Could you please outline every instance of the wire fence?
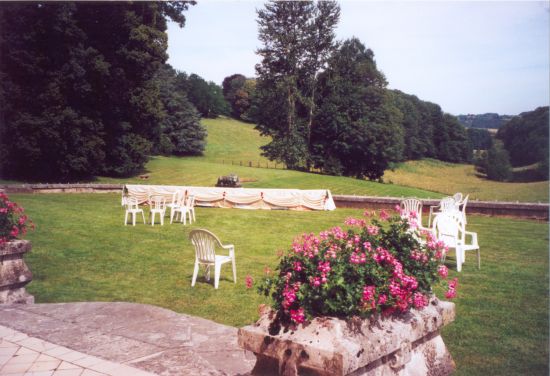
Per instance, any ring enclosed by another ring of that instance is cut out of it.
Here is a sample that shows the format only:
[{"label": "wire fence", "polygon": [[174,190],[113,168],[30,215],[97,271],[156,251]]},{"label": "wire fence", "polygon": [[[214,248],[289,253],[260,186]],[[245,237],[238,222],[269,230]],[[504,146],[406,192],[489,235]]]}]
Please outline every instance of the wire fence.
[{"label": "wire fence", "polygon": [[247,160],[249,161],[237,160],[230,160],[224,159],[220,161],[222,164],[238,166],[269,169],[279,169],[283,170],[287,169],[285,164],[281,163],[266,161],[255,161]]}]

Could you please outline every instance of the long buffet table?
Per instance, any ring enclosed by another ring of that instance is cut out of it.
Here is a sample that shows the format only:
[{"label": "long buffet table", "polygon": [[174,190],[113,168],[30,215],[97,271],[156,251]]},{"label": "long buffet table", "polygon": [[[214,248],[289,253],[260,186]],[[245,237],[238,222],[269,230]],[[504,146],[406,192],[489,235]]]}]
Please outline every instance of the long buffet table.
[{"label": "long buffet table", "polygon": [[143,185],[133,185],[129,184],[124,186],[122,200],[123,205],[126,197],[135,197],[140,204],[146,203],[149,197],[155,195],[164,195],[169,203],[173,194],[178,191],[183,191],[186,196],[194,195],[197,206],[203,206],[229,208],[256,209],[277,209],[300,210],[335,210],[336,206],[329,190],[270,189],[240,188],[199,187],[189,186]]}]

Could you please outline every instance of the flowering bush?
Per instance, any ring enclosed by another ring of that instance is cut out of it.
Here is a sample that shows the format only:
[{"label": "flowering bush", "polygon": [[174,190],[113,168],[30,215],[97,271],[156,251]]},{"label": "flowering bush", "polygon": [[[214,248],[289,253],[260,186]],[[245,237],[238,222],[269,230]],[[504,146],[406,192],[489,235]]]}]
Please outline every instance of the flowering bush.
[{"label": "flowering bush", "polygon": [[28,224],[33,228],[35,227],[24,213],[24,209],[15,203],[9,200],[7,195],[1,192],[0,193],[0,245],[17,238],[26,234]]},{"label": "flowering bush", "polygon": [[[442,279],[447,279],[448,269],[440,262],[447,249],[442,242],[435,241],[430,233],[420,234],[416,228],[416,214],[412,213],[404,218],[399,215],[390,216],[385,210],[378,214],[365,212],[366,219],[347,218],[345,224],[350,227],[347,231],[338,226],[317,235],[303,234],[293,242],[292,247],[281,259],[276,273],[265,276],[258,289],[261,294],[272,297],[273,305],[277,312],[277,320],[283,323],[292,322],[298,324],[311,317],[330,316],[344,318],[355,316],[365,317],[377,311],[387,315],[396,312],[405,312],[414,307],[420,309],[428,304],[429,297],[432,293],[432,285]],[[456,296],[457,279],[450,282],[446,298]],[[422,234],[426,241],[420,241]]]}]

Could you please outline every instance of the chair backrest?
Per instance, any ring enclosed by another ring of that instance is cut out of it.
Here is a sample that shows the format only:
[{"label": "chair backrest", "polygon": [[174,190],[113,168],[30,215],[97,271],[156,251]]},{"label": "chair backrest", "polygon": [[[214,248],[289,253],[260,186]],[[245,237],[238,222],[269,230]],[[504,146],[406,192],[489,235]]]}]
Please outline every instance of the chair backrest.
[{"label": "chair backrest", "polygon": [[459,211],[452,211],[450,212],[443,212],[436,215],[433,222],[433,231],[437,239],[443,241],[448,247],[456,247],[459,243],[464,241],[464,233],[465,227],[462,215]]},{"label": "chair backrest", "polygon": [[453,196],[452,196],[456,203],[460,203],[461,202],[463,198],[463,194],[460,192],[455,193]]},{"label": "chair backrest", "polygon": [[206,262],[215,262],[215,249],[216,245],[220,247],[222,246],[221,242],[214,234],[207,230],[203,229],[195,229],[190,232],[189,237],[191,241],[195,248],[196,257],[199,261]]},{"label": "chair backrest", "polygon": [[127,210],[134,210],[138,209],[138,201],[136,197],[127,196],[126,198],[125,196],[125,203]]},{"label": "chair backrest", "polygon": [[176,200],[176,204],[180,206],[184,205],[185,193],[183,190],[178,190],[177,193]]},{"label": "chair backrest", "polygon": [[444,197],[440,202],[440,211],[443,212],[453,211],[457,209],[456,202],[454,198],[452,197]]},{"label": "chair backrest", "polygon": [[422,212],[422,207],[423,205],[421,201],[417,199],[412,198],[408,198],[401,201],[400,205],[401,211],[401,215],[408,218],[411,212],[415,212],[418,216],[420,219]]},{"label": "chair backrest", "polygon": [[186,202],[186,204],[185,205],[190,208],[194,207],[195,203],[195,196],[188,196]]},{"label": "chair backrest", "polygon": [[150,205],[151,209],[158,210],[163,210],[166,206],[166,198],[163,196],[158,195],[154,196],[151,196],[150,201]]}]

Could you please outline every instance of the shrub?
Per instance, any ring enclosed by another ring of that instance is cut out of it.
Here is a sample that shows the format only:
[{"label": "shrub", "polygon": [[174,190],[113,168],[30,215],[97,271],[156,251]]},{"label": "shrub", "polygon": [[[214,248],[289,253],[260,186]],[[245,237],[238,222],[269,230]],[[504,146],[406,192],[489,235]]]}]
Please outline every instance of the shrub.
[{"label": "shrub", "polygon": [[26,234],[28,225],[30,225],[32,229],[34,229],[34,225],[24,213],[24,209],[14,202],[10,201],[7,195],[1,192],[0,193],[0,245],[17,238]]},{"label": "shrub", "polygon": [[[395,312],[405,312],[412,308],[421,308],[427,305],[432,292],[432,285],[447,276],[447,268],[440,263],[446,249],[443,243],[435,241],[429,233],[424,233],[428,240],[421,242],[416,228],[416,216],[413,212],[409,218],[402,218],[398,215],[391,216],[383,210],[378,217],[365,211],[371,220],[348,218],[344,223],[351,227],[346,231],[338,226],[317,235],[305,234],[295,240],[290,250],[281,258],[275,274],[265,276],[258,289],[259,293],[272,298],[277,315],[275,322],[298,324],[310,318],[324,316],[347,318],[354,316],[366,317],[376,312],[387,314]],[[450,282],[446,298],[453,298],[456,294],[456,279]]]}]

